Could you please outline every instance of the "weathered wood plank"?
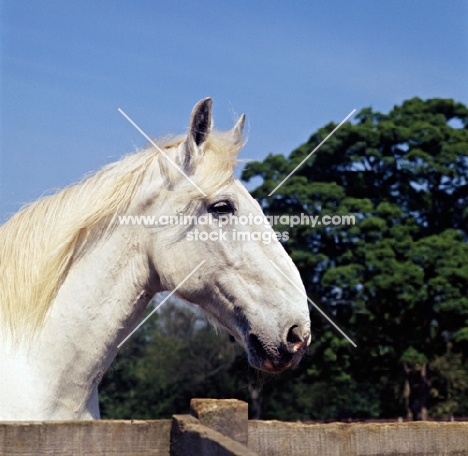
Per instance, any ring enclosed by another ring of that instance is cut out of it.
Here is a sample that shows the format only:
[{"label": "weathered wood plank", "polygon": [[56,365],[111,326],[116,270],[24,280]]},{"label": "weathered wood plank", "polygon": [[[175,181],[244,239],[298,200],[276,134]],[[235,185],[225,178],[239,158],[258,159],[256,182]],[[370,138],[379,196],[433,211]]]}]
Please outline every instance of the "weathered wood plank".
[{"label": "weathered wood plank", "polygon": [[373,424],[343,424],[339,423],[308,425],[297,423],[287,423],[275,421],[249,421],[249,448],[261,455],[272,456],[388,456],[468,456],[468,423],[443,423],[425,422]]},{"label": "weathered wood plank", "polygon": [[148,456],[169,456],[170,450],[170,438],[171,420],[139,421],[103,420],[99,421],[90,421],[20,422],[0,423],[0,456],[36,456],[40,455],[81,456],[95,455],[100,456]]}]

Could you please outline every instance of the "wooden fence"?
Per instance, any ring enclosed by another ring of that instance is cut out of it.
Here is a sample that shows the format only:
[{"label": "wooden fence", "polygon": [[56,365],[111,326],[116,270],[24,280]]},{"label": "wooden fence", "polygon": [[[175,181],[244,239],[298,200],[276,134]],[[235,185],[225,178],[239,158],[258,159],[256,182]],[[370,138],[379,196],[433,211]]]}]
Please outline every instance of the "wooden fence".
[{"label": "wooden fence", "polygon": [[0,455],[35,456],[39,455],[110,456],[162,455],[167,456],[253,456],[257,455],[274,456],[417,456],[468,456],[468,423],[449,422],[445,423],[423,422],[375,424],[355,423],[308,424],[273,421],[248,421],[246,402],[234,400],[191,399],[191,415],[174,415],[172,420],[132,421],[111,420],[71,422],[16,422],[0,423]]}]

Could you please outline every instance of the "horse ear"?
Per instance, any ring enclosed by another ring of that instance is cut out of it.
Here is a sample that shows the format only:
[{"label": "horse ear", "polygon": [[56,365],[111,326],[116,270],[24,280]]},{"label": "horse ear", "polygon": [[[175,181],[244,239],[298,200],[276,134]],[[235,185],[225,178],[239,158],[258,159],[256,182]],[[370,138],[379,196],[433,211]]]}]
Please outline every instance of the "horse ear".
[{"label": "horse ear", "polygon": [[243,132],[245,121],[245,114],[242,114],[230,132],[231,139],[234,145],[238,146],[242,145],[243,139]]},{"label": "horse ear", "polygon": [[184,168],[189,169],[192,162],[202,153],[204,144],[212,128],[213,123],[212,116],[212,98],[205,98],[198,102],[193,109],[191,113],[189,131],[186,142],[184,162]]},{"label": "horse ear", "polygon": [[191,114],[190,123],[189,136],[193,141],[196,146],[201,146],[206,140],[212,128],[213,123],[212,116],[212,98],[205,98],[198,102],[193,109]]}]

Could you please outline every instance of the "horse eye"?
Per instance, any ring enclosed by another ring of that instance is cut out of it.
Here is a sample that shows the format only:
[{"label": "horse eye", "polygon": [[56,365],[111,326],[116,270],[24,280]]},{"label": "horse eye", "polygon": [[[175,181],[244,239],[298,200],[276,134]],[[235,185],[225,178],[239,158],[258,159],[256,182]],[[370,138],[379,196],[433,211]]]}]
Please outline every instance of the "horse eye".
[{"label": "horse eye", "polygon": [[234,210],[232,203],[228,201],[219,201],[219,202],[212,204],[209,208],[209,212],[216,213],[214,214],[220,215],[233,214]]}]

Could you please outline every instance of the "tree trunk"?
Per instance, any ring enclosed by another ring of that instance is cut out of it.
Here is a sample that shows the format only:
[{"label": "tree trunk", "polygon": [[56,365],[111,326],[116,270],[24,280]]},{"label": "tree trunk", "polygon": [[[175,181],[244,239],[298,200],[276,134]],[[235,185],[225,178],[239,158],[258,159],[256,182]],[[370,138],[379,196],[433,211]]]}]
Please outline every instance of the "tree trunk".
[{"label": "tree trunk", "polygon": [[404,393],[406,410],[408,419],[417,420],[427,420],[428,415],[427,410],[430,387],[430,383],[427,377],[427,364],[417,364],[410,367],[407,363],[403,363],[405,374],[405,389]]},{"label": "tree trunk", "polygon": [[250,396],[250,400],[251,406],[249,412],[249,419],[261,419],[262,406],[263,394],[262,388],[258,388],[251,385],[249,385],[248,388]]}]

